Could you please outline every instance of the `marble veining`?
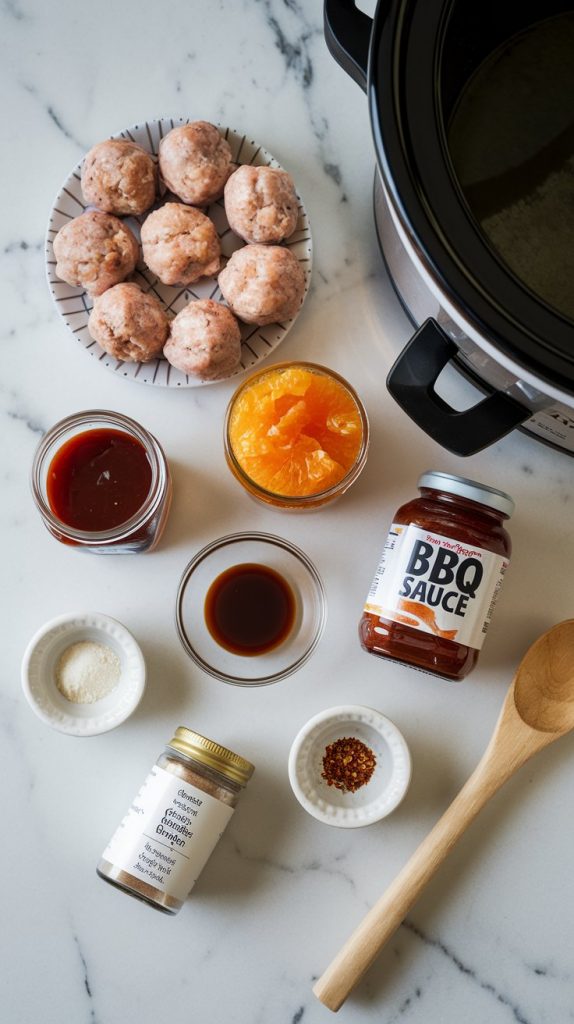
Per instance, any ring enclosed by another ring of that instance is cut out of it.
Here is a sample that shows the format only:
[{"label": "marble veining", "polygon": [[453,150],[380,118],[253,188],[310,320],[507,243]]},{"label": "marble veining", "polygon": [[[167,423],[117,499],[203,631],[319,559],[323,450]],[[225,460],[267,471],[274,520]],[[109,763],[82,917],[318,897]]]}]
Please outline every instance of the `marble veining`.
[{"label": "marble veining", "polygon": [[[324,44],[322,26],[317,26],[316,21],[311,22],[309,18],[309,5],[300,4],[295,0],[283,0],[282,4],[277,5],[269,0],[255,0],[264,10],[267,25],[273,34],[275,46],[283,58],[286,72],[292,74],[302,89],[308,117],[318,148],[322,171],[340,188],[340,200],[346,203],[347,197],[343,188],[343,173],[340,165],[334,159],[330,136],[330,122],[324,111],[317,107],[315,75],[313,57],[314,44],[318,41],[320,50],[324,51]],[[285,10],[289,12],[288,23],[282,23],[282,15],[285,16]]]},{"label": "marble veining", "polygon": [[12,420],[17,421],[22,423],[34,434],[41,436],[46,432],[46,428],[42,426],[35,420],[27,416],[25,413],[19,412],[9,409],[6,414]]},{"label": "marble veining", "polygon": [[[401,926],[426,945],[439,952],[463,975],[475,983],[484,991],[490,994],[500,1004],[509,1010],[517,1024],[533,1024],[532,1020],[526,1017],[523,1012],[514,1002],[501,992],[490,982],[479,976],[475,970],[461,959],[449,946],[439,939],[433,938],[426,934],[415,924],[407,918]],[[403,1013],[410,1003],[410,999],[406,999],[399,1013]],[[421,991],[417,988],[415,995],[420,999]]]},{"label": "marble veining", "polygon": [[[443,452],[402,415],[383,388],[386,371],[411,332],[380,262],[370,207],[374,161],[365,97],[335,64],[324,45],[321,0],[176,0],[168,9],[127,0],[108,9],[66,1],[0,0],[0,79],[8,103],[0,184],[5,201],[0,230],[0,444],[3,656],[0,668],[3,912],[0,988],[3,1024],[189,1024],[324,1024],[330,1017],[311,995],[312,983],[465,781],[484,749],[517,661],[533,638],[558,619],[573,615],[572,460],[516,433],[467,462]],[[276,358],[306,358],[332,366],[352,381],[366,404],[373,435],[364,475],[338,505],[309,517],[280,515],[250,502],[225,469],[220,429],[233,384],[169,393],[123,381],[95,364],[74,342],[52,306],[45,279],[43,241],[48,211],[60,183],[90,145],[135,122],[159,116],[204,117],[252,133],[292,172],[310,213],[314,238],[314,279],[303,312]],[[574,845],[570,768],[574,747],[568,738],[527,767],[499,794],[458,847],[338,1017],[353,1024],[570,1024],[574,1019],[574,914],[569,896]],[[479,667],[467,682],[457,687],[367,658],[357,646],[356,624],[393,511],[415,493],[416,477],[429,466],[474,477],[512,492],[518,510],[510,524],[515,555]],[[249,691],[217,684],[189,663],[174,632],[173,605],[179,575],[196,550],[219,535],[249,528],[278,533],[302,547],[316,563],[327,589],[329,619],[321,646],[299,674],[275,686]],[[164,542],[158,552],[141,558],[93,559],[58,545],[45,531],[31,501],[27,476],[37,440],[59,418],[87,408],[114,408],[143,422],[164,445],[174,471],[175,499]],[[180,722],[228,744],[255,762],[257,771],[226,834],[181,913],[171,920],[105,886],[94,874],[97,860],[148,769]],[[33,717],[19,691],[20,660],[29,638],[49,617],[73,610],[99,610],[122,620],[142,643],[150,674],[146,694],[135,716],[115,732],[85,741],[58,735]],[[389,819],[367,829],[335,830],[310,819],[291,796],[286,769],[290,742],[306,720],[322,708],[352,701],[376,707],[398,723],[411,748],[415,773],[407,800]]]},{"label": "marble veining", "polygon": [[19,83],[25,91],[37,101],[49,119],[56,128],[64,137],[72,142],[79,150],[84,151],[89,148],[76,137],[65,125],[62,120],[62,116],[56,111],[51,103],[44,102],[36,86],[28,82],[23,81]]},{"label": "marble veining", "polygon": [[[356,890],[355,882],[352,876],[341,868],[332,866],[327,862],[314,858],[303,863],[295,866],[266,857],[246,853],[235,841],[234,848],[237,856],[243,859],[269,868],[273,870],[297,876],[301,872],[317,872],[328,876],[341,878],[351,889]],[[339,863],[345,859],[346,854],[340,854],[332,858],[334,864]]]},{"label": "marble veining", "polygon": [[[90,984],[86,960],[81,948],[78,937],[75,933],[73,937],[81,964],[83,972],[83,982],[86,993],[90,1001],[94,1000]],[[90,1010],[90,1014],[91,1020],[95,1023],[96,1017],[94,1008],[91,1005]]]}]

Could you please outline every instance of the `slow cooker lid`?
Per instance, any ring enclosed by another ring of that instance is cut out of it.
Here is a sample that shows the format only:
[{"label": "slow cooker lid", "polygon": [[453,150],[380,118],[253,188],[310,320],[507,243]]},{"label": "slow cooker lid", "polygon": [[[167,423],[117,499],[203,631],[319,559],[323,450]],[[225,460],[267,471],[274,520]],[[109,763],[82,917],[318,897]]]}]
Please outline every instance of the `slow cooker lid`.
[{"label": "slow cooker lid", "polygon": [[[572,9],[572,4],[548,0],[545,4],[526,2],[519,8],[490,1],[479,5],[464,3],[464,12],[455,0],[399,0],[388,6],[379,2],[372,35],[369,72],[369,104],[380,172],[400,218],[439,287],[499,350],[542,380],[569,392],[574,391],[574,323],[530,292],[493,250],[471,212],[454,173],[446,138],[447,109],[478,65],[496,47],[526,27],[553,14]],[[448,33],[459,30],[461,24],[466,32],[468,45],[455,52],[455,60],[449,59]]]}]

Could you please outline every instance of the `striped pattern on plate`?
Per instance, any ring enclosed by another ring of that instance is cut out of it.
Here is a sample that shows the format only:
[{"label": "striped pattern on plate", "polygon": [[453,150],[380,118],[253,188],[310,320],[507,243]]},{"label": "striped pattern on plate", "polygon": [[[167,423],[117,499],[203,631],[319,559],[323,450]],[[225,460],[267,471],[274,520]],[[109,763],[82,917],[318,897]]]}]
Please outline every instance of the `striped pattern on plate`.
[{"label": "striped pattern on plate", "polygon": [[[77,340],[96,361],[125,378],[149,385],[176,387],[194,387],[216,382],[202,382],[175,369],[162,356],[147,363],[132,363],[118,360],[104,352],[89,334],[87,324],[93,301],[87,293],[56,278],[53,240],[60,227],[86,210],[80,186],[81,162],[71,173],[58,193],[50,215],[45,248],[47,276],[51,293],[59,313]],[[185,288],[163,285],[140,259],[132,278],[146,291],[153,291],[169,314],[175,315],[193,299],[208,298],[223,301],[216,277],[204,278]],[[296,319],[259,327],[241,323],[242,351],[241,365],[234,375],[255,367],[279,345]],[[249,137],[228,127],[218,126],[221,133],[229,142],[234,163],[280,167],[270,153]],[[169,119],[165,118],[130,127],[112,137],[133,140],[156,157],[161,138],[178,125],[189,123],[190,119]],[[283,244],[290,248],[305,270],[306,281],[305,296],[309,287],[312,263],[312,241],[309,220],[300,197],[299,218],[295,232]],[[237,249],[246,244],[229,229],[222,198],[204,210],[215,224],[221,242],[223,262]],[[139,240],[139,229],[148,212],[138,217],[123,218]],[[181,201],[166,191],[152,209],[162,205],[166,201]]]}]

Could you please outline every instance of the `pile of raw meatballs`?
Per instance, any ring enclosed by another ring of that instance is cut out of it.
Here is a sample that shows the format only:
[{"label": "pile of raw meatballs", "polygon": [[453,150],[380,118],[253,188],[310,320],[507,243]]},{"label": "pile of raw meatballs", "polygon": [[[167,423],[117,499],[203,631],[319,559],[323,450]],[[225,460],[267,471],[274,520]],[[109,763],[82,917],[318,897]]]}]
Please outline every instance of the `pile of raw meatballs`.
[{"label": "pile of raw meatballs", "polygon": [[197,207],[205,208],[223,195],[229,227],[248,244],[234,252],[217,279],[226,305],[209,299],[193,300],[170,321],[158,297],[126,279],[135,270],[140,248],[132,230],[118,217],[142,215],[154,205],[158,194],[158,168],[149,153],[132,141],[108,140],[93,146],[82,163],[81,184],[84,200],[93,208],[67,223],[54,238],[57,277],[71,285],[83,287],[95,300],[88,324],[90,334],[111,356],[124,361],[146,362],[163,354],[176,369],[202,380],[216,380],[233,374],[240,362],[241,342],[237,317],[249,324],[264,325],[293,318],[304,298],[305,280],[301,266],[289,249],[279,244],[294,232],[298,217],[298,200],[291,177],[285,171],[264,166],[244,165],[234,168],[230,147],[214,125],[199,120],[173,129],[161,141],[159,149],[159,178],[181,202],[166,202],[146,217],[141,228],[142,260],[163,284],[184,287],[221,271],[220,241],[213,222]]}]

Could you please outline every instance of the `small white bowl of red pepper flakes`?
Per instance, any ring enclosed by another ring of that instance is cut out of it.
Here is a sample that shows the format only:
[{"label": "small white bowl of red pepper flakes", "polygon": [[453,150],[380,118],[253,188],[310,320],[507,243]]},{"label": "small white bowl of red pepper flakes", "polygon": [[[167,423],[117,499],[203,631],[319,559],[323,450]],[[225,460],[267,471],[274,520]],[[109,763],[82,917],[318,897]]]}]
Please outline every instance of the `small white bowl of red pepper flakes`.
[{"label": "small white bowl of red pepper flakes", "polygon": [[411,758],[406,741],[396,726],[380,712],[366,706],[346,705],[324,710],[309,720],[298,733],[292,745],[289,758],[289,778],[295,796],[304,809],[321,822],[338,827],[353,828],[371,824],[389,815],[402,801],[409,787],[411,776]]}]

